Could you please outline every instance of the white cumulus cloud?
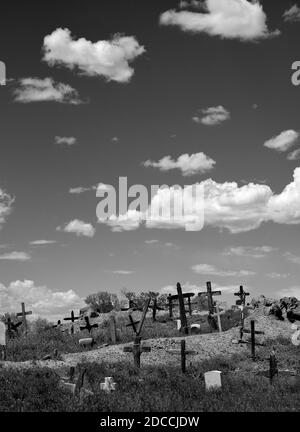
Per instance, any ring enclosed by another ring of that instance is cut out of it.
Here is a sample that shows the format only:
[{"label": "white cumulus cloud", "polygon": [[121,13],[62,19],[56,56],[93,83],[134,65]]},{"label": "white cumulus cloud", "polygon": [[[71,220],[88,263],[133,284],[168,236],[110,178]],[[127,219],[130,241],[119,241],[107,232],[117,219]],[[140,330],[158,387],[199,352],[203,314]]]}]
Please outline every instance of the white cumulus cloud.
[{"label": "white cumulus cloud", "polygon": [[7,217],[11,212],[12,210],[12,205],[14,201],[14,199],[8,194],[3,190],[0,187],[0,230]]},{"label": "white cumulus cloud", "polygon": [[28,253],[24,252],[13,251],[5,254],[0,255],[0,260],[13,261],[28,261],[32,258],[31,257]]},{"label": "white cumulus cloud", "polygon": [[220,105],[221,106],[211,107],[201,110],[201,112],[199,116],[198,114],[193,117],[193,121],[197,123],[201,123],[208,126],[213,126],[218,125],[230,119],[230,112]]},{"label": "white cumulus cloud", "polygon": [[45,36],[43,48],[44,55],[43,59],[50,65],[62,65],[72,70],[77,69],[81,73],[88,76],[100,76],[104,77],[108,80],[119,82],[128,82],[134,73],[134,71],[130,64],[134,59],[145,52],[145,48],[139,44],[135,37],[131,36],[122,36],[117,34],[110,40],[100,40],[96,42],[91,42],[83,37],[75,41],[69,29],[58,28],[50,34]]},{"label": "white cumulus cloud", "polygon": [[80,220],[76,219],[69,222],[69,223],[64,226],[64,228],[58,227],[57,228],[58,231],[63,231],[67,233],[73,233],[77,235],[79,237],[83,236],[86,237],[94,237],[95,233],[95,228],[90,223],[86,223]]},{"label": "white cumulus cloud", "polygon": [[69,137],[55,136],[54,140],[55,144],[60,145],[72,146],[76,144],[77,142],[77,138],[72,136]]},{"label": "white cumulus cloud", "polygon": [[264,39],[281,34],[277,29],[275,32],[270,32],[267,25],[267,17],[259,1],[250,2],[246,0],[205,0],[202,2],[191,2],[193,3],[184,2],[183,6],[190,6],[197,9],[202,8],[202,11],[180,10],[181,11],[169,10],[160,15],[160,25],[172,25],[180,27],[184,31],[194,33],[206,33],[212,36],[217,36],[228,39],[237,39],[243,41],[256,41],[260,39]]},{"label": "white cumulus cloud", "polygon": [[84,302],[73,290],[55,292],[49,289],[45,286],[37,286],[32,280],[26,280],[22,281],[18,280],[11,283],[7,286],[0,284],[0,314],[21,312],[21,302],[25,302],[27,310],[31,310],[33,314],[30,318],[42,317],[54,321],[61,319],[69,314],[71,310],[78,310],[83,306]]},{"label": "white cumulus cloud", "polygon": [[251,271],[243,270],[233,271],[235,270],[220,270],[215,267],[215,266],[208,264],[198,264],[200,265],[195,265],[190,268],[195,272],[195,273],[203,275],[208,275],[222,277],[244,277],[251,276],[255,275],[255,273]]},{"label": "white cumulus cloud", "polygon": [[296,4],[294,4],[291,8],[285,11],[283,15],[284,21],[289,22],[295,22],[300,21],[300,9],[298,5]]},{"label": "white cumulus cloud", "polygon": [[167,171],[175,169],[181,170],[183,176],[189,176],[201,173],[201,174],[211,170],[214,166],[216,162],[202,152],[194,154],[184,154],[179,156],[177,160],[173,160],[170,156],[166,156],[157,162],[149,160],[146,161],[142,164],[146,167],[151,167],[160,169],[162,171]]},{"label": "white cumulus cloud", "polygon": [[299,132],[292,130],[288,130],[281,132],[279,135],[272,138],[264,143],[264,146],[270,149],[276,150],[276,151],[280,152],[284,152],[288,150],[295,144],[299,137]]}]

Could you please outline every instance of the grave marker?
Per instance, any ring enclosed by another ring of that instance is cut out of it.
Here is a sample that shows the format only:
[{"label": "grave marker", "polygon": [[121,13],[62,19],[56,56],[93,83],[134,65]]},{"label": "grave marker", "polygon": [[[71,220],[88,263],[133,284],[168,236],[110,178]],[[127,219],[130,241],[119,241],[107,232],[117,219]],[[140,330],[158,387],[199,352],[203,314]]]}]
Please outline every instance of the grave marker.
[{"label": "grave marker", "polygon": [[243,286],[240,286],[239,292],[235,293],[234,294],[234,295],[239,297],[240,298],[240,302],[239,305],[245,306],[246,302],[246,296],[249,296],[250,294],[244,291]]},{"label": "grave marker", "polygon": [[25,303],[21,302],[22,312],[16,314],[17,317],[22,316],[22,322],[24,326],[25,330],[25,334],[27,334],[27,323],[26,316],[32,314],[32,311],[27,311],[26,313]]},{"label": "grave marker", "polygon": [[274,376],[277,375],[278,377],[278,369],[277,360],[274,352],[270,355],[269,364],[270,368],[269,370],[269,374],[270,382],[272,383]]},{"label": "grave marker", "polygon": [[214,314],[214,307],[213,296],[220,295],[222,294],[221,291],[212,291],[211,284],[211,282],[207,282],[207,291],[205,292],[200,292],[199,291],[198,296],[203,296],[203,295],[207,296],[208,302],[208,308],[211,315]]},{"label": "grave marker", "polygon": [[216,305],[216,313],[215,313],[210,316],[214,317],[212,318],[217,317],[219,332],[222,332],[221,315],[224,315],[225,313],[225,311],[221,311],[220,313],[219,307],[220,306]]},{"label": "grave marker", "polygon": [[157,304],[157,298],[154,298],[153,301],[153,305],[148,307],[153,310],[152,315],[152,322],[155,322],[156,320],[156,313],[157,311],[161,311],[165,309],[160,307]]},{"label": "grave marker", "polygon": [[[180,306],[180,303],[172,303],[174,302],[172,301],[179,300],[178,295],[173,295],[169,294],[167,298],[168,301],[169,315],[170,318],[173,318],[173,307],[176,306]],[[183,298],[188,300],[188,310],[185,310],[185,312],[189,312],[190,316],[192,316],[191,297],[195,296],[194,295],[194,293],[184,293],[182,294]]]},{"label": "grave marker", "polygon": [[89,321],[89,317],[85,317],[86,325],[84,326],[80,326],[80,330],[82,331],[83,330],[88,330],[89,333],[91,333],[91,330],[94,328],[98,328],[98,324],[93,324],[91,325]]},{"label": "grave marker", "polygon": [[196,351],[188,350],[186,350],[186,342],[183,338],[183,340],[181,340],[181,349],[179,350],[174,349],[167,350],[168,353],[173,354],[180,354],[181,356],[181,369],[184,374],[186,371],[186,356],[189,355],[193,355],[197,354]]},{"label": "grave marker", "polygon": [[181,328],[182,328],[185,334],[188,334],[187,318],[186,317],[185,311],[184,298],[182,293],[182,289],[180,283],[177,283],[177,288],[178,296],[180,311]]},{"label": "grave marker", "polygon": [[116,384],[113,379],[113,377],[105,377],[105,381],[102,383],[100,383],[100,389],[106,391],[106,392],[110,392],[116,390]]},{"label": "grave marker", "polygon": [[140,358],[142,353],[146,353],[151,351],[151,347],[147,346],[142,346],[141,343],[141,336],[136,336],[134,340],[134,343],[132,347],[124,347],[123,351],[126,353],[133,353],[134,359],[134,363],[135,367],[140,368]]},{"label": "grave marker", "polygon": [[221,374],[223,373],[220,371],[215,370],[213,371],[209,371],[205,373],[204,374],[206,390],[210,390],[221,389],[222,387]]},{"label": "grave marker", "polygon": [[[251,329],[249,330],[245,329],[242,327],[241,326],[240,332],[241,338],[239,342],[242,343],[250,343],[251,345],[251,353],[253,361],[255,361],[255,347],[256,345],[260,346],[264,346],[264,344],[256,342],[255,339],[255,335],[264,335],[264,332],[262,331],[256,331],[255,328],[255,321],[253,320],[251,320]],[[251,334],[251,338],[250,342],[248,341],[243,341],[243,335],[244,333],[249,334]]]},{"label": "grave marker", "polygon": [[71,316],[69,317],[64,318],[65,321],[70,321],[72,322],[71,327],[71,334],[74,334],[74,322],[79,319],[81,318],[79,317],[75,317],[73,309],[71,312]]},{"label": "grave marker", "polygon": [[9,340],[12,336],[12,332],[13,332],[17,333],[18,329],[18,327],[22,325],[22,321],[14,323],[12,322],[10,317],[8,317],[6,321],[7,329],[7,333]]},{"label": "grave marker", "polygon": [[117,334],[116,321],[114,316],[112,315],[111,315],[109,320],[109,324],[110,338],[112,342],[112,344],[116,344],[117,342]]}]

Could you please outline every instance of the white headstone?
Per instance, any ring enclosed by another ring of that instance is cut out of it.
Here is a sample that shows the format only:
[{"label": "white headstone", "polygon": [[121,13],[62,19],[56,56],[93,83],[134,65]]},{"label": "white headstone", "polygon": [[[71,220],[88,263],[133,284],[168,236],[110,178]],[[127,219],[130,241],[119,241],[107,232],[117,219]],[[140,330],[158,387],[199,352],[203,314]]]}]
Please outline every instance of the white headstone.
[{"label": "white headstone", "polygon": [[204,373],[205,380],[206,390],[217,389],[222,387],[221,376],[222,372],[220,371],[214,370],[216,371],[211,371]]},{"label": "white headstone", "polygon": [[109,392],[115,390],[116,384],[113,379],[113,377],[105,377],[105,379],[104,383],[100,383],[100,389]]},{"label": "white headstone", "polygon": [[199,329],[201,329],[201,325],[199,324],[191,324],[191,329],[201,330]]},{"label": "white headstone", "polygon": [[179,319],[176,320],[177,324],[177,330],[179,331],[181,328],[181,320]]},{"label": "white headstone", "polygon": [[292,336],[292,342],[294,346],[299,346],[300,344],[300,330],[297,330]]},{"label": "white headstone", "polygon": [[79,341],[79,345],[82,346],[92,346],[93,342],[93,338],[83,338],[85,339],[80,339]]},{"label": "white headstone", "polygon": [[6,346],[6,327],[4,323],[2,322],[0,322],[0,346],[3,345],[1,346]]}]

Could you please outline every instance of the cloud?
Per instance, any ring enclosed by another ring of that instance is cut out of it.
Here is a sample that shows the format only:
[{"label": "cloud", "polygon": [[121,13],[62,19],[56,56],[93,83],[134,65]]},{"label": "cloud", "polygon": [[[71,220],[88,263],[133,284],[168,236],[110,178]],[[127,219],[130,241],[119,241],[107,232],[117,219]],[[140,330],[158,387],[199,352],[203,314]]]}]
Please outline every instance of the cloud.
[{"label": "cloud", "polygon": [[54,240],[34,240],[36,241],[32,241],[28,244],[35,246],[42,246],[51,244],[55,244],[57,242]]},{"label": "cloud", "polygon": [[198,264],[200,265],[195,265],[190,268],[195,272],[195,273],[203,275],[208,275],[222,277],[244,277],[251,276],[255,275],[255,273],[250,271],[242,270],[237,271],[223,270],[218,270],[215,266],[208,264]]},{"label": "cloud", "polygon": [[[216,183],[211,178],[196,184],[186,186],[181,193],[176,187],[160,188],[152,198],[147,211],[143,212],[135,210],[130,210],[121,216],[113,215],[106,219],[99,219],[98,222],[106,224],[114,231],[134,230],[143,225],[149,228],[172,229],[184,229],[189,224],[195,231],[203,228],[203,207],[204,209],[204,226],[211,226],[227,230],[232,233],[247,232],[258,228],[265,222],[273,222],[278,224],[295,225],[300,225],[300,166],[294,170],[294,180],[286,186],[281,193],[275,194],[268,185],[251,183],[239,187],[236,182]],[[172,199],[176,200],[178,196],[183,202],[183,215],[179,218],[169,217],[153,219],[153,214],[158,214],[161,208],[166,215],[165,208],[170,209],[170,203]],[[194,190],[200,186],[204,188],[204,200],[195,200]]]},{"label": "cloud", "polygon": [[78,310],[83,306],[84,302],[73,290],[55,292],[44,286],[36,286],[34,282],[30,280],[26,280],[22,281],[18,280],[7,286],[0,284],[0,313],[4,314],[4,313],[8,312],[12,313],[19,312],[21,307],[20,303],[25,301],[26,309],[33,311],[32,318],[43,317],[55,321],[64,317],[72,310]]},{"label": "cloud", "polygon": [[86,192],[91,192],[89,191],[97,190],[99,186],[100,187],[101,187],[101,183],[100,185],[95,185],[87,187],[81,187],[81,186],[73,188],[70,188],[69,191],[70,194],[82,194]]},{"label": "cloud", "polygon": [[58,231],[63,231],[67,233],[74,233],[79,237],[83,236],[86,237],[94,237],[95,233],[95,229],[90,223],[86,223],[77,219],[75,219],[66,224],[64,228],[58,227],[57,228]]},{"label": "cloud", "polygon": [[[203,12],[195,11],[181,10],[178,12],[175,10],[169,10],[160,15],[160,25],[172,25],[180,27],[184,32],[199,33],[206,33],[212,36],[218,36],[225,39],[237,39],[241,41],[255,41],[276,36],[281,33],[277,30],[274,32],[270,32],[267,26],[267,18],[259,1],[251,2],[244,0],[205,0],[202,2],[194,2],[188,4],[197,9],[201,8]],[[183,4],[187,5],[188,1]]]},{"label": "cloud", "polygon": [[54,140],[55,144],[60,145],[72,146],[76,144],[77,142],[77,138],[70,136],[72,137],[67,137],[55,136]]},{"label": "cloud", "polygon": [[285,278],[289,277],[289,274],[284,274],[273,272],[271,273],[266,274],[267,277],[273,279],[278,279]]},{"label": "cloud", "polygon": [[283,15],[284,21],[289,22],[295,22],[300,21],[300,9],[297,4],[295,4],[289,9],[285,11]]},{"label": "cloud", "polygon": [[14,99],[15,102],[24,103],[40,102],[44,102],[48,101],[68,104],[72,104],[77,105],[83,103],[80,99],[78,92],[69,85],[61,83],[57,83],[51,78],[46,78],[42,79],[36,78],[23,78],[18,81],[19,87],[13,91]]},{"label": "cloud", "polygon": [[136,272],[125,270],[115,270],[113,271],[110,272],[117,275],[130,275],[135,273]]},{"label": "cloud", "polygon": [[12,252],[0,255],[0,260],[15,261],[20,261],[24,262],[27,261],[31,259],[31,256],[28,254],[24,252],[20,252],[14,251]]},{"label": "cloud", "polygon": [[134,73],[134,69],[130,67],[130,63],[136,58],[145,52],[145,48],[139,44],[135,37],[131,36],[122,36],[118,34],[114,35],[110,41],[102,40],[96,42],[92,42],[84,38],[76,40],[73,38],[69,29],[58,28],[50,34],[45,36],[43,48],[44,54],[43,60],[47,62],[50,66],[61,65],[73,70],[75,69],[87,76],[101,76],[105,78],[109,81],[124,82],[129,82]]},{"label": "cloud", "polygon": [[297,149],[293,151],[287,156],[287,159],[292,161],[293,160],[299,160],[300,158],[300,149]]},{"label": "cloud", "polygon": [[3,190],[0,187],[0,229],[1,229],[3,224],[5,221],[7,217],[12,211],[12,207],[14,200],[12,197]]},{"label": "cloud", "polygon": [[214,166],[216,162],[205,154],[201,152],[200,153],[192,154],[191,155],[185,154],[179,156],[177,160],[173,160],[170,156],[166,156],[157,162],[155,162],[148,160],[142,164],[146,167],[151,167],[160,169],[160,171],[167,171],[175,169],[181,170],[183,176],[191,176],[200,173],[204,173],[211,170]]},{"label": "cloud", "polygon": [[294,286],[293,287],[287,288],[280,290],[276,293],[278,298],[289,297],[296,297],[299,301],[300,299],[300,287]]},{"label": "cloud", "polygon": [[211,107],[201,110],[202,116],[197,115],[193,117],[193,121],[197,123],[201,123],[208,126],[213,126],[221,124],[221,123],[230,119],[230,112],[227,110],[222,106],[218,106],[214,107]]},{"label": "cloud", "polygon": [[159,243],[159,240],[158,240],[152,239],[154,240],[146,240],[145,243],[148,244],[155,244]]},{"label": "cloud", "polygon": [[241,247],[233,247],[229,248],[223,252],[223,255],[231,256],[248,257],[255,258],[257,259],[265,257],[266,255],[267,254],[277,250],[277,249],[274,248],[269,246],[253,247],[245,247],[239,246]]},{"label": "cloud", "polygon": [[285,258],[289,261],[295,264],[300,264],[300,256],[298,256],[292,253],[288,252],[287,251],[284,255]]},{"label": "cloud", "polygon": [[293,130],[287,130],[282,132],[277,136],[272,138],[264,143],[264,146],[270,149],[273,149],[279,152],[284,152],[288,150],[295,144],[299,137],[299,132],[297,132]]}]

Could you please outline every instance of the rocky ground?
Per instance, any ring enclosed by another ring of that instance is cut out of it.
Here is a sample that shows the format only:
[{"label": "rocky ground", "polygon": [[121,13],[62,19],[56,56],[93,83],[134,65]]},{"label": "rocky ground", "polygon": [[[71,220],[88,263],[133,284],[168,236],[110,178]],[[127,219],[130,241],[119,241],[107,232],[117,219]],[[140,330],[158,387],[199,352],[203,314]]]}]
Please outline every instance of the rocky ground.
[{"label": "rocky ground", "polygon": [[[235,327],[225,332],[219,333],[186,336],[186,349],[195,351],[194,355],[188,356],[187,360],[187,364],[200,362],[218,356],[222,356],[229,357],[235,354],[250,354],[249,345],[245,344],[236,344],[231,341],[239,337],[239,328]],[[84,352],[69,354],[65,354],[61,356],[62,360],[58,361],[51,360],[45,361],[30,361],[17,363],[11,362],[2,362],[1,367],[10,368],[30,368],[40,366],[46,366],[51,368],[62,374],[66,374],[70,367],[82,362],[107,362],[112,363],[126,361],[133,362],[132,353],[123,353],[123,347],[131,344],[119,344],[121,345],[106,346]],[[141,359],[141,366],[146,365],[176,365],[180,366],[180,355],[168,352],[169,350],[180,349],[181,336],[176,338],[170,338],[150,339],[142,342],[145,345],[151,347],[151,352],[142,354]],[[262,342],[267,339],[275,339],[279,337],[290,339],[295,330],[291,329],[291,323],[287,320],[279,321],[272,317],[264,315],[264,308],[260,308],[253,311],[245,321],[245,328],[250,328],[250,320],[255,319],[255,329],[266,332],[264,336],[257,336],[257,341]],[[265,367],[262,362],[258,363],[248,361],[245,365],[248,369],[256,370]],[[258,354],[260,349],[258,346],[257,350]]]}]

